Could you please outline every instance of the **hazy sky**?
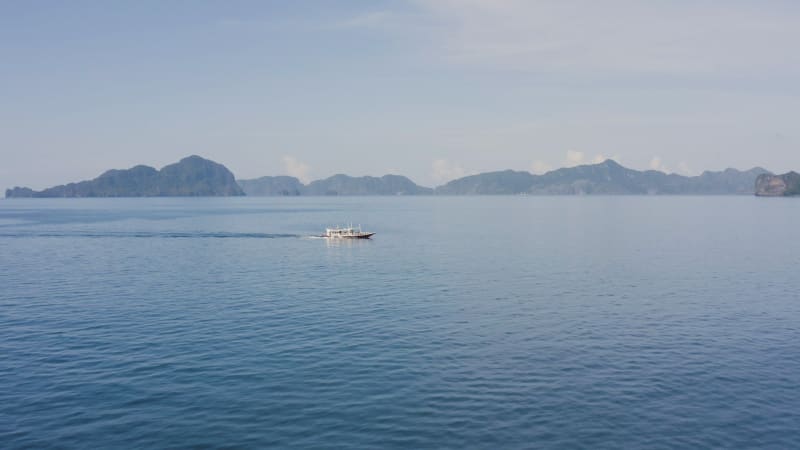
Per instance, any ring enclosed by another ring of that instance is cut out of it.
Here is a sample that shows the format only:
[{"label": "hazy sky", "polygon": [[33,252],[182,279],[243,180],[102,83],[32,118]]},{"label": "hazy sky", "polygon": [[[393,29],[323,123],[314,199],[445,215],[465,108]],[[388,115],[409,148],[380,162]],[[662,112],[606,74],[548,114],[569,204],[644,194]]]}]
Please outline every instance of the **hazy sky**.
[{"label": "hazy sky", "polygon": [[800,168],[800,1],[658,1],[413,0],[405,1],[33,1],[0,0],[0,187],[23,185],[37,188],[95,177],[106,169],[144,164],[160,167],[193,153],[222,162],[240,178],[289,173],[306,180],[344,172],[353,175],[403,174],[426,186],[470,173],[511,168],[535,172],[610,157],[629,167],[695,174],[707,169],[764,167],[779,172]]}]

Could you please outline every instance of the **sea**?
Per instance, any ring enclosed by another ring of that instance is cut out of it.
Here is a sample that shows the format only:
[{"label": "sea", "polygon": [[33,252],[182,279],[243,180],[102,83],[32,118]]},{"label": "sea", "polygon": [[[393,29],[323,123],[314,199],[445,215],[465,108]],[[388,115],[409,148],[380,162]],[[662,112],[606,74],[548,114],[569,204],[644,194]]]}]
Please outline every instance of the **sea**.
[{"label": "sea", "polygon": [[[800,448],[800,199],[741,196],[396,197],[53,199],[0,200],[0,448],[200,448],[573,449]],[[336,241],[316,237],[326,226],[351,224],[376,233],[372,240]]]}]

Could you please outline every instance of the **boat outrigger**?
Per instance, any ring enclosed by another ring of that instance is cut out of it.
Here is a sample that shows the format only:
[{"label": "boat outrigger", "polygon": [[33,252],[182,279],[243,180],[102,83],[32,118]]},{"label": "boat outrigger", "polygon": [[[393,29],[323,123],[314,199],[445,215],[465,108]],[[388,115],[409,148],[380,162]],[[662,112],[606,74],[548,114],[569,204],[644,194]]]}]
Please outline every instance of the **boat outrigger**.
[{"label": "boat outrigger", "polygon": [[327,238],[346,239],[368,239],[376,233],[362,231],[361,226],[355,227],[351,225],[348,227],[344,227],[326,228],[325,233],[321,236]]}]

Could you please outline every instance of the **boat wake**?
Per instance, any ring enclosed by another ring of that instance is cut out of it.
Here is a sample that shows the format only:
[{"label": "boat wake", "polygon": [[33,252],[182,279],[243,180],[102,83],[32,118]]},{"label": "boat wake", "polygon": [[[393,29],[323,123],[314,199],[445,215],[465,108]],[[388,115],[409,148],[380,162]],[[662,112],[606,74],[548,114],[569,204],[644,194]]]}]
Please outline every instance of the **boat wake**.
[{"label": "boat wake", "polygon": [[127,232],[104,232],[82,231],[19,231],[11,233],[0,233],[0,238],[29,238],[33,237],[56,238],[155,238],[170,239],[215,238],[238,239],[265,239],[288,238],[298,238],[302,235],[279,233],[247,233],[225,232],[143,232],[139,231]]}]

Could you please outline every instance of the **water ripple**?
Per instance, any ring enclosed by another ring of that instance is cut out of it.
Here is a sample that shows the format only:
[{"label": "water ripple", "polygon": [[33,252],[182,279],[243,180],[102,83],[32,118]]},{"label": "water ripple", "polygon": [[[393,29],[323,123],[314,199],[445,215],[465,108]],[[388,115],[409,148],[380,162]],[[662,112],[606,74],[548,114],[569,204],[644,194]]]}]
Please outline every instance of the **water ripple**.
[{"label": "water ripple", "polygon": [[[85,228],[66,217],[58,227],[58,210],[34,211],[48,226],[4,223],[0,252],[0,441],[2,448],[298,447],[303,448],[800,448],[800,287],[795,272],[800,260],[792,244],[800,214],[777,202],[749,203],[750,199],[673,199],[601,198],[568,200],[533,198],[484,199],[299,199],[303,212],[275,213],[270,199],[246,200],[269,214],[213,214],[138,222],[114,219],[114,210]],[[367,244],[329,245],[325,240],[301,239],[324,225],[362,214],[381,237]],[[144,199],[125,203],[136,211],[121,216],[144,218],[153,204]],[[773,217],[770,233],[755,233],[764,217]],[[85,200],[79,204],[96,215],[104,212]],[[264,233],[260,230],[296,230],[298,234]],[[738,239],[743,229],[752,240]]]}]

